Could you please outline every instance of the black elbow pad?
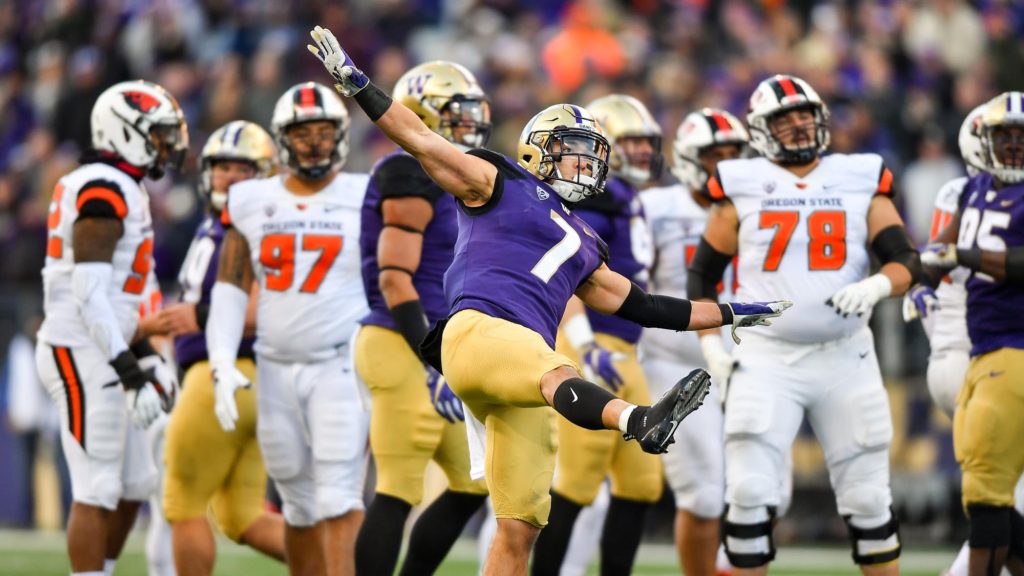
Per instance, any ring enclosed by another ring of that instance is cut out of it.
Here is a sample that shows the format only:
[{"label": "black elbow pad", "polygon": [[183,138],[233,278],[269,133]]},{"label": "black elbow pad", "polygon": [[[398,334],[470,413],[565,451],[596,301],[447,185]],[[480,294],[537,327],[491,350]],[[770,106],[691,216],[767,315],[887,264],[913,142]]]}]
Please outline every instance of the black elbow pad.
[{"label": "black elbow pad", "polygon": [[871,243],[872,250],[883,264],[894,262],[904,265],[911,274],[911,285],[916,284],[922,280],[922,269],[919,252],[913,245],[904,227],[900,225],[892,225],[879,232]]},{"label": "black elbow pad", "polygon": [[713,247],[702,237],[701,241],[688,268],[687,277],[687,296],[692,300],[708,299],[716,302],[718,293],[717,287],[723,278],[724,272],[732,260],[732,256],[718,251]]}]

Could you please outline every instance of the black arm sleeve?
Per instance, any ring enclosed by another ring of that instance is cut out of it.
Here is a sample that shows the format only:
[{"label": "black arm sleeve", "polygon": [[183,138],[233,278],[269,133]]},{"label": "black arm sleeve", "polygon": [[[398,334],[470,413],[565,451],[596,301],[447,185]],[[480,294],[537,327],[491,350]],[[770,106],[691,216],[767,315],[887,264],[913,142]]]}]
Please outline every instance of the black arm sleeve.
[{"label": "black arm sleeve", "polygon": [[420,197],[434,204],[437,200],[445,195],[444,191],[433,182],[416,159],[403,153],[389,158],[376,167],[371,176],[381,196],[381,203],[385,200],[408,197]]},{"label": "black arm sleeve", "polygon": [[718,251],[713,247],[702,237],[688,270],[687,277],[687,295],[694,300],[706,299],[716,301],[718,293],[717,287],[723,276],[726,269],[732,260],[732,256]]},{"label": "black arm sleeve", "polygon": [[648,328],[660,328],[678,331],[684,331],[688,329],[692,309],[692,305],[690,301],[667,296],[647,294],[637,284],[632,284],[630,292],[614,315]]},{"label": "black arm sleeve", "polygon": [[369,81],[368,85],[354,96],[354,99],[367,115],[372,122],[376,122],[390,107],[392,103],[392,98],[378,87]]},{"label": "black arm sleeve", "polygon": [[879,232],[871,243],[872,250],[883,264],[894,262],[904,265],[911,274],[911,285],[921,282],[923,272],[920,260],[920,254],[913,245],[904,227],[899,225],[892,225]]},{"label": "black arm sleeve", "polygon": [[1011,285],[1024,287],[1024,247],[1016,247],[1008,249],[1006,257],[1005,272],[1005,282]]},{"label": "black arm sleeve", "polygon": [[409,300],[390,309],[391,314],[397,328],[414,352],[421,357],[420,346],[429,331],[429,326],[423,309],[420,300]]}]

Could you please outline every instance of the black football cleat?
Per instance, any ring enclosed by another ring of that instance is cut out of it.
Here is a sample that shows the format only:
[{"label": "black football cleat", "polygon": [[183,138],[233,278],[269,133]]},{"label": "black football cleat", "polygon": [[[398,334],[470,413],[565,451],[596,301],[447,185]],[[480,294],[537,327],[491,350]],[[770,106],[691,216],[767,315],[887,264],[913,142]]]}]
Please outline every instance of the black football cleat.
[{"label": "black football cleat", "polygon": [[651,407],[638,407],[636,411],[643,410],[642,413],[631,415],[630,432],[624,435],[625,440],[636,439],[645,452],[655,454],[666,453],[668,445],[674,443],[674,433],[683,419],[702,405],[704,399],[709,392],[711,380],[709,373],[702,369],[696,369],[679,381]]}]

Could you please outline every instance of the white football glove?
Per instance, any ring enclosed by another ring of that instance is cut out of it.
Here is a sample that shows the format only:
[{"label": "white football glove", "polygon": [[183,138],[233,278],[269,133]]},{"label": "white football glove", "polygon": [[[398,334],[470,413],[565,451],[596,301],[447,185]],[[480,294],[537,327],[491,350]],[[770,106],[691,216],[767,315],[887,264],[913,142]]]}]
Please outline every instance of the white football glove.
[{"label": "white football glove", "polygon": [[835,308],[836,313],[846,317],[852,314],[860,316],[872,310],[876,303],[892,293],[892,284],[889,278],[883,274],[877,273],[861,281],[846,286],[835,293],[826,303]]},{"label": "white football glove", "polygon": [[163,398],[165,412],[170,412],[174,405],[179,388],[179,383],[174,370],[159,355],[149,355],[138,360],[139,367],[149,376],[153,379],[158,386],[158,391]]},{"label": "white football glove", "polygon": [[934,243],[928,245],[921,251],[920,256],[922,267],[945,271],[950,271],[958,265],[957,258],[957,248],[955,244]]},{"label": "white football glove", "polygon": [[164,412],[164,401],[152,382],[148,382],[139,389],[125,389],[126,403],[130,411],[132,420],[139,428],[145,430]]},{"label": "white football glove", "polygon": [[246,376],[239,371],[231,362],[213,368],[214,391],[215,401],[215,413],[223,430],[230,432],[235,429],[235,425],[239,417],[235,394],[237,389],[250,387],[251,383]]},{"label": "white football glove", "polygon": [[722,337],[718,334],[709,334],[700,338],[701,349],[711,377],[718,387],[720,401],[724,406],[729,382],[737,362],[725,348]]},{"label": "white football glove", "polygon": [[336,82],[335,88],[338,92],[347,97],[354,96],[368,85],[369,79],[362,71],[357,68],[351,59],[340,46],[339,42],[331,31],[319,25],[309,32],[317,46],[307,45],[307,49],[319,59]]}]

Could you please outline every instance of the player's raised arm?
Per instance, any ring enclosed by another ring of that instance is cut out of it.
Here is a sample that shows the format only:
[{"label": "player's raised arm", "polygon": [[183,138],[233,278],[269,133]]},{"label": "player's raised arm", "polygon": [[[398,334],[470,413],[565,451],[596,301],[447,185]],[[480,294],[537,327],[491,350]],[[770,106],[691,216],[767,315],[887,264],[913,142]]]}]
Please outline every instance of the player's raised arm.
[{"label": "player's raised arm", "polygon": [[659,328],[679,331],[708,329],[733,324],[733,339],[739,344],[736,328],[761,325],[770,325],[770,318],[777,317],[793,303],[786,301],[755,303],[737,303],[719,304],[711,302],[697,302],[661,295],[648,294],[624,277],[602,264],[575,293],[589,306],[602,313],[613,314],[648,328]]},{"label": "player's raised arm", "polygon": [[310,33],[317,46],[307,45],[308,49],[320,60],[336,82],[335,89],[345,97],[353,97],[370,119],[393,141],[415,157],[434,181],[447,192],[458,198],[468,206],[481,206],[489,200],[498,170],[490,162],[463,153],[460,149],[425,125],[416,114],[374,85],[364,73],[358,69],[330,30],[317,26]]}]

